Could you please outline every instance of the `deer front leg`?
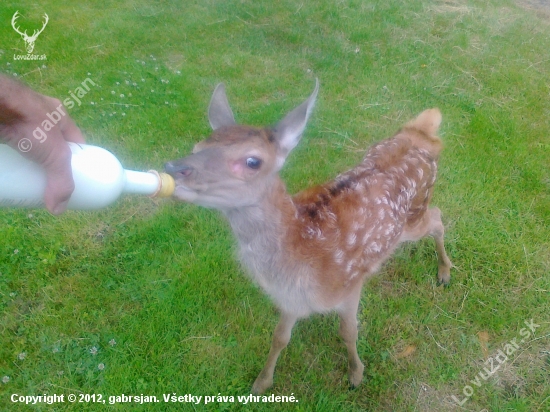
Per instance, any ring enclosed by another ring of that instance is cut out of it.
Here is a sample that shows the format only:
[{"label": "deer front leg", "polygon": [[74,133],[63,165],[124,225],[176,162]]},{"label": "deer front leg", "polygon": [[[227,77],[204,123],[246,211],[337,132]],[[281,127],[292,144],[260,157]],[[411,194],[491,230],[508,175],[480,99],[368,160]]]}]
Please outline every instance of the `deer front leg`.
[{"label": "deer front leg", "polygon": [[273,384],[273,376],[276,363],[281,351],[286,347],[290,339],[292,329],[297,320],[296,316],[282,311],[279,322],[275,329],[271,347],[266,364],[254,383],[252,389],[252,394],[261,394]]},{"label": "deer front leg", "polygon": [[358,354],[357,349],[358,328],[357,313],[361,290],[361,283],[354,292],[352,297],[345,301],[341,307],[337,309],[340,319],[339,333],[347,348],[348,356],[348,374],[350,385],[353,389],[361,384],[363,377],[364,366],[361,361]]}]

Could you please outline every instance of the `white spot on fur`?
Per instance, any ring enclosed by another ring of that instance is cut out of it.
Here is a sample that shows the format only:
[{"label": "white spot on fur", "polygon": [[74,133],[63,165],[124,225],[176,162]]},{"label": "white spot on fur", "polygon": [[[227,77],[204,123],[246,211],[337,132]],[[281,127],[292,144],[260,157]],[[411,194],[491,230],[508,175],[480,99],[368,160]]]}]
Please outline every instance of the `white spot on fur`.
[{"label": "white spot on fur", "polygon": [[349,234],[347,238],[347,243],[349,247],[351,247],[355,245],[356,241],[356,237],[357,237],[355,233],[353,232]]},{"label": "white spot on fur", "polygon": [[340,249],[337,249],[334,254],[334,259],[337,264],[340,265],[343,263],[344,253],[344,251]]},{"label": "white spot on fur", "polygon": [[370,249],[375,253],[379,253],[381,250],[381,245],[375,242],[371,245]]},{"label": "white spot on fur", "polygon": [[350,280],[351,280],[358,276],[360,272],[358,271],[354,271],[351,275],[349,279]]},{"label": "white spot on fur", "polygon": [[302,238],[307,239],[311,239],[316,238],[319,240],[323,240],[327,239],[323,236],[321,229],[318,227],[307,226],[305,229],[305,233],[302,233]]}]

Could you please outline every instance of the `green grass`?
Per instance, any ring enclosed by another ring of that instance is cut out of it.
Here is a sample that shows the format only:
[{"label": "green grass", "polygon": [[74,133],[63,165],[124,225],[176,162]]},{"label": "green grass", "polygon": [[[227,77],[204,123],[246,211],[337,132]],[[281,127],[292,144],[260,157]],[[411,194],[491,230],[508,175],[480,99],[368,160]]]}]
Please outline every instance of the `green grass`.
[{"label": "green grass", "polygon": [[[272,394],[297,396],[298,404],[253,404],[252,410],[347,411],[461,411],[451,398],[463,399],[463,387],[471,385],[476,393],[462,406],[467,410],[510,411],[550,411],[550,280],[550,142],[549,77],[550,24],[547,16],[506,1],[253,1],[149,2],[137,0],[89,2],[4,2],[0,11],[0,71],[17,75],[37,91],[63,99],[88,76],[97,84],[70,113],[90,142],[113,151],[127,168],[147,170],[189,153],[194,143],[209,134],[206,110],[213,87],[223,80],[238,121],[254,125],[272,124],[311,93],[316,76],[322,82],[318,103],[300,146],[292,154],[282,174],[291,193],[326,180],[354,165],[371,143],[388,136],[423,108],[438,106],[444,114],[441,136],[446,141],[433,203],[443,209],[448,253],[455,266],[450,289],[435,286],[436,259],[432,240],[403,246],[364,289],[360,310],[359,354],[366,365],[364,385],[351,392],[347,386],[345,349],[337,334],[337,316],[316,316],[297,324],[290,344],[279,359]],[[0,210],[0,376],[10,380],[0,384],[0,410],[127,410],[129,405],[63,404],[26,407],[8,401],[12,393],[25,395],[81,393],[111,395],[246,395],[264,363],[278,314],[267,297],[245,277],[234,257],[234,240],[226,222],[215,212],[169,201],[158,202],[145,198],[126,198],[99,212],[69,212],[57,219],[44,211]],[[524,321],[532,320],[541,326],[497,372],[478,387],[470,383],[484,368],[483,359],[514,339],[519,342]],[[37,40],[34,53],[48,55],[45,62],[13,61],[13,54],[23,54],[23,42],[8,24],[15,10],[22,12],[21,27],[31,29],[46,11],[51,22]],[[137,404],[133,410],[246,410],[238,402],[202,404]]]}]

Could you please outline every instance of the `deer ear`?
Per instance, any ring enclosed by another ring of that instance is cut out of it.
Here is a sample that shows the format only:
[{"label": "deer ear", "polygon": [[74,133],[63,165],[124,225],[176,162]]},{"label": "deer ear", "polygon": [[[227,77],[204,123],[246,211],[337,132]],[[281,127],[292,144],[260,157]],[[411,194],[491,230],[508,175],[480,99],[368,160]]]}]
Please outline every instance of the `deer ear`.
[{"label": "deer ear", "polygon": [[209,122],[213,130],[215,130],[221,127],[233,125],[236,123],[225,92],[225,85],[221,83],[216,86],[209,105],[208,114]]},{"label": "deer ear", "polygon": [[279,143],[279,151],[277,157],[277,168],[280,169],[289,153],[299,142],[315,103],[319,88],[319,82],[317,78],[314,90],[308,99],[285,116],[276,126],[274,130],[275,135]]}]

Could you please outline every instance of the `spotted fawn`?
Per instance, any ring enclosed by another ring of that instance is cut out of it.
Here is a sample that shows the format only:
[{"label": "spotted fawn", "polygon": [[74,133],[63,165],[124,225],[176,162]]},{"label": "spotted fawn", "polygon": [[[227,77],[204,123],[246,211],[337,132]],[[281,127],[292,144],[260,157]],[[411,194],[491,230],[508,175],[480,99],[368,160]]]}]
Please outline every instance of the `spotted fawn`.
[{"label": "spotted fawn", "polygon": [[166,163],[165,168],[176,180],[175,199],[220,210],[228,219],[238,241],[241,260],[250,276],[272,299],[280,311],[280,320],[275,329],[267,361],[252,387],[253,393],[260,394],[273,385],[273,375],[278,356],[288,343],[295,322],[312,314],[336,311],[340,318],[339,332],[347,348],[350,384],[354,387],[361,383],[364,367],[357,353],[357,313],[363,282],[375,274],[400,243],[432,236],[435,240],[438,259],[438,279],[440,283],[449,284],[451,263],[444,249],[444,229],[439,208],[429,206],[432,195],[442,143],[436,134],[442,119],[439,109],[427,109],[390,138],[373,145],[367,152],[360,164],[327,183],[309,188],[293,196],[288,194],[278,174],[289,154],[298,143],[314,106],[319,87],[318,81],[312,95],[273,127],[259,128],[236,124],[222,83],[215,88],[209,107],[209,122],[214,131],[209,138],[196,144],[190,156]]}]

